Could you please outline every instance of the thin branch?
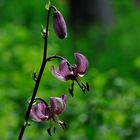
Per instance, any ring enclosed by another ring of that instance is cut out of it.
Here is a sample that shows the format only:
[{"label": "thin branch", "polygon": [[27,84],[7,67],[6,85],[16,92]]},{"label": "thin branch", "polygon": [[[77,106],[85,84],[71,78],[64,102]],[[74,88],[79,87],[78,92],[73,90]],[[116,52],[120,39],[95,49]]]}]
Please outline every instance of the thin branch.
[{"label": "thin branch", "polygon": [[50,61],[54,59],[66,60],[65,59],[65,58],[61,56],[58,56],[54,55],[49,57],[45,60],[48,61]]}]

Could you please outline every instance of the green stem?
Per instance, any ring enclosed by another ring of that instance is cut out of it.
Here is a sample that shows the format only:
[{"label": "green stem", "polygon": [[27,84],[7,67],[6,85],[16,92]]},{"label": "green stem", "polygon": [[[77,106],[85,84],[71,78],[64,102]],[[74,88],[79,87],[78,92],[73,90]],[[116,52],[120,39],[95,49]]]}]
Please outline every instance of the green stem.
[{"label": "green stem", "polygon": [[32,96],[25,116],[25,121],[22,127],[19,135],[18,140],[22,140],[27,124],[28,126],[28,121],[30,113],[30,111],[32,107],[32,105],[34,101],[38,90],[42,75],[43,75],[43,72],[46,65],[47,52],[48,40],[48,30],[49,26],[50,12],[52,7],[51,5],[48,11],[46,25],[46,30],[44,38],[44,47],[43,58],[42,62],[38,76],[37,80],[36,81]]}]

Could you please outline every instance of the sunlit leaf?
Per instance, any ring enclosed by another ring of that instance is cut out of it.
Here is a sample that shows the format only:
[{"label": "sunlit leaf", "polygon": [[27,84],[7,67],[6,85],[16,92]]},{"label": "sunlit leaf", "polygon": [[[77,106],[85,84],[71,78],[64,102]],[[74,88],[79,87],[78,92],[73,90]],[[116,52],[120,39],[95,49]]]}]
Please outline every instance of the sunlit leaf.
[{"label": "sunlit leaf", "polygon": [[46,10],[50,10],[49,9],[51,3],[50,0],[47,0],[45,7]]}]

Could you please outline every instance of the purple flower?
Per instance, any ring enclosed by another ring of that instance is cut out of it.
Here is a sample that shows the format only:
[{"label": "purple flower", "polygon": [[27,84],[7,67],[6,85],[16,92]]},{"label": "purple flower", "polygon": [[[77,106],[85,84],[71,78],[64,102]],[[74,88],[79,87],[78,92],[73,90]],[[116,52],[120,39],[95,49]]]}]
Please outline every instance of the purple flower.
[{"label": "purple flower", "polygon": [[37,99],[42,101],[38,103],[35,103],[32,107],[31,112],[30,110],[30,115],[31,119],[38,122],[42,122],[46,120],[52,119],[56,122],[55,118],[59,115],[63,113],[65,109],[66,105],[66,97],[67,99],[66,95],[63,95],[61,98],[57,97],[51,97],[50,100],[50,106],[47,105],[47,104],[44,100],[39,98],[40,99]]},{"label": "purple flower", "polygon": [[65,21],[61,13],[59,13],[61,12],[57,10],[57,9],[55,9],[53,18],[53,22],[54,30],[57,35],[60,39],[63,39],[67,37],[67,29]]},{"label": "purple flower", "polygon": [[88,66],[88,62],[87,58],[83,55],[79,53],[74,53],[75,58],[76,60],[76,64],[73,66],[71,66],[69,62],[65,59],[60,62],[58,70],[55,69],[53,65],[51,68],[51,71],[53,75],[57,78],[62,81],[72,80],[73,81],[71,89],[69,89],[69,91],[72,95],[73,97],[73,91],[74,81],[76,81],[84,93],[85,93],[85,90],[89,91],[89,87],[87,83],[86,84],[82,83],[80,83],[80,80],[79,82],[78,77],[83,77],[85,74],[87,70]]},{"label": "purple flower", "polygon": [[52,66],[51,71],[54,76],[60,80],[64,81],[69,80],[75,80],[77,76],[78,78],[80,75],[80,77],[84,76],[84,75],[86,72],[88,66],[88,62],[87,58],[83,55],[79,53],[74,53],[75,59],[76,59],[76,63],[75,66],[69,66],[69,64],[67,60],[63,60],[60,62],[58,70],[55,70],[54,66]]}]

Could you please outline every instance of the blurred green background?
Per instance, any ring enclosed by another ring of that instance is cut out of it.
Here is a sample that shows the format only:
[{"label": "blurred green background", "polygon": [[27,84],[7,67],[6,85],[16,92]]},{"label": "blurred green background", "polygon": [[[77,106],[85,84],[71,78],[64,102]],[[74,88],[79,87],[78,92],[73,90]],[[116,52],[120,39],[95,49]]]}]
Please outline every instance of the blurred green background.
[{"label": "blurred green background", "polygon": [[[50,36],[49,35],[48,55],[58,54],[66,57],[73,65],[75,62],[73,54],[75,52],[80,52],[88,58],[89,62],[89,68],[85,77],[80,80],[87,81],[90,86],[90,92],[84,95],[77,85],[75,89],[75,96],[73,99],[68,93],[68,89],[71,83],[72,82],[63,83],[52,76],[50,72],[50,67],[52,64],[56,66],[58,65],[58,61],[49,62],[46,68],[39,88],[38,95],[48,101],[50,96],[60,96],[65,93],[68,94],[68,99],[67,108],[64,114],[59,117],[68,123],[68,128],[64,131],[58,126],[56,126],[56,134],[51,137],[47,135],[48,122],[40,123],[31,122],[31,126],[27,128],[24,137],[25,140],[59,140],[57,139],[66,140],[140,140],[140,54],[140,0],[93,0],[86,1],[82,0],[77,1],[71,0],[52,0],[52,3],[64,14],[68,29],[68,38],[64,40],[61,40],[57,38],[53,30],[52,21],[52,15],[49,32]],[[42,59],[43,43],[43,39],[40,34],[41,30],[41,26],[45,24],[46,13],[45,6],[46,1],[32,0],[26,0],[22,1],[16,0],[0,0],[0,7],[1,11],[0,16],[0,140],[16,140],[23,122],[25,113],[27,108],[27,100],[31,96],[34,86],[34,82],[32,79],[32,74],[34,70],[39,71],[40,66]]]}]

